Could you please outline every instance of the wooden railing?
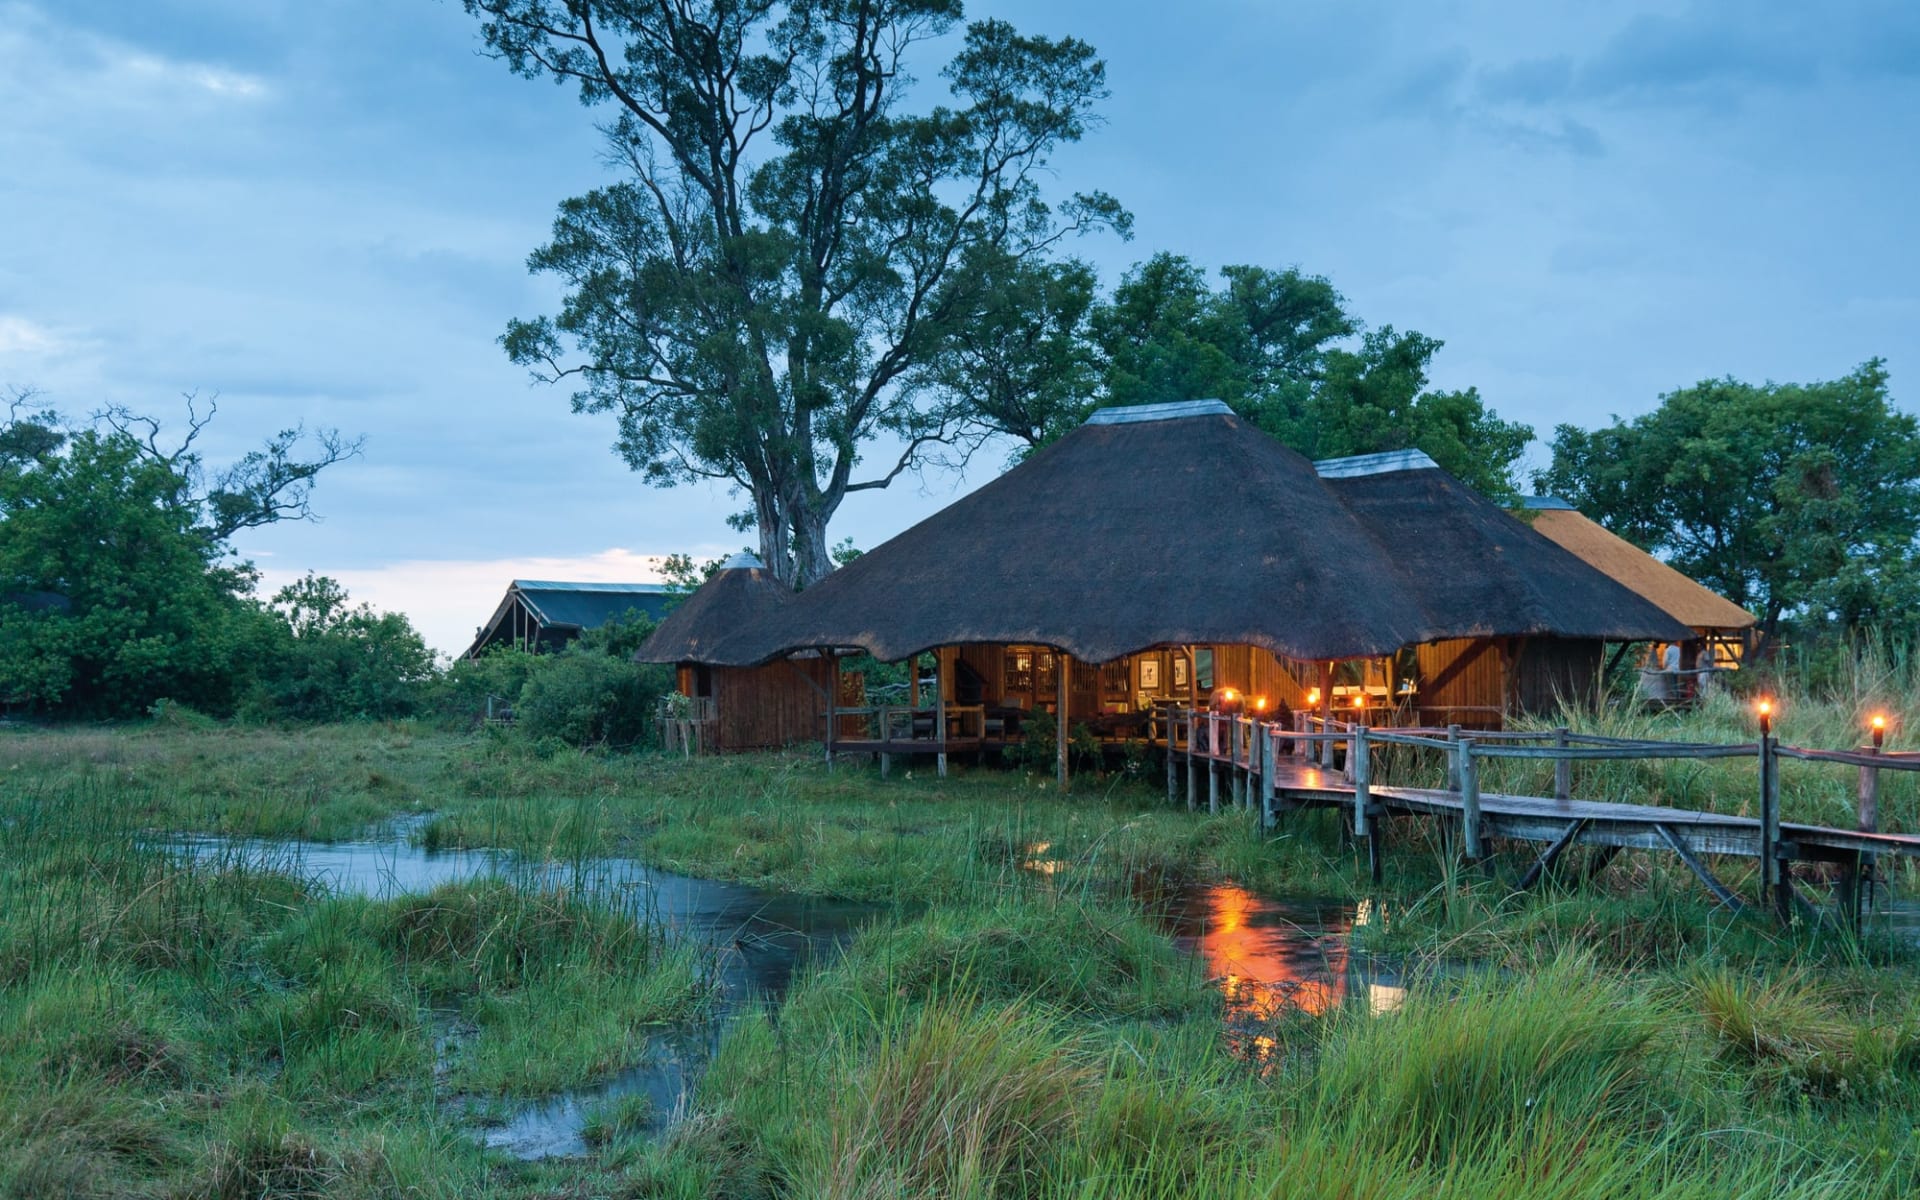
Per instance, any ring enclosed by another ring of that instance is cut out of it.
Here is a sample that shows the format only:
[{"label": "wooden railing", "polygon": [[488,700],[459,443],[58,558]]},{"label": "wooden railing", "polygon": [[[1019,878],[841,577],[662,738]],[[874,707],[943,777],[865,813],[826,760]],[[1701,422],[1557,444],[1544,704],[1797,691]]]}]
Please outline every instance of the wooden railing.
[{"label": "wooden railing", "polygon": [[[1207,764],[1207,810],[1218,811],[1221,802],[1218,766],[1227,768],[1228,802],[1258,809],[1265,825],[1274,821],[1275,781],[1282,746],[1299,748],[1306,760],[1337,776],[1352,793],[1351,823],[1355,837],[1368,838],[1374,810],[1373,749],[1382,744],[1440,753],[1446,761],[1446,792],[1460,797],[1462,852],[1471,861],[1485,856],[1480,773],[1488,759],[1553,762],[1555,801],[1571,802],[1571,767],[1579,761],[1630,761],[1752,759],[1757,763],[1762,898],[1785,915],[1793,899],[1783,865],[1795,849],[1783,835],[1779,807],[1779,759],[1852,766],[1859,771],[1855,833],[1879,836],[1879,773],[1884,770],[1920,771],[1920,752],[1890,752],[1871,747],[1854,750],[1822,750],[1783,745],[1769,734],[1754,742],[1727,744],[1618,738],[1559,729],[1547,731],[1468,731],[1458,726],[1377,728],[1316,714],[1297,714],[1293,728],[1242,714],[1176,708],[1169,711],[1170,751],[1167,757],[1167,790],[1170,801],[1178,796],[1176,758],[1187,761],[1187,806],[1198,807],[1195,773],[1200,764]],[[1873,865],[1873,852],[1864,850],[1844,874],[1843,884],[1857,917],[1859,892]],[[1721,889],[1670,834],[1674,849],[1734,907],[1739,902]],[[1886,839],[1886,848],[1914,853],[1913,839]]]}]

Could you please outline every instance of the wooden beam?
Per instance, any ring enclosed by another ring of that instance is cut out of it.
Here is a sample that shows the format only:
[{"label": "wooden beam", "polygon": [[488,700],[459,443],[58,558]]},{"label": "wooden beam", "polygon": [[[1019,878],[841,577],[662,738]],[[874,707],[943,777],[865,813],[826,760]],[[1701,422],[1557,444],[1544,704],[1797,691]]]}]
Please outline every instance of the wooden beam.
[{"label": "wooden beam", "polygon": [[951,676],[950,668],[951,656],[948,647],[941,647],[936,652],[937,671],[936,684],[935,736],[937,745],[937,775],[944,779],[947,774],[947,725],[946,702]]},{"label": "wooden beam", "polygon": [[1518,886],[1520,891],[1531,888],[1551,869],[1564,850],[1573,842],[1588,823],[1586,819],[1580,819],[1569,823],[1565,831],[1549,845],[1524,874]]},{"label": "wooden beam", "polygon": [[1658,823],[1653,826],[1665,842],[1703,883],[1716,898],[1737,914],[1745,911],[1745,906],[1739,897],[1718,880],[1693,853],[1691,849],[1675,830],[1663,823]]},{"label": "wooden beam", "polygon": [[1473,739],[1463,739],[1460,743],[1459,755],[1462,810],[1463,852],[1469,862],[1478,863],[1484,856],[1478,771]]}]

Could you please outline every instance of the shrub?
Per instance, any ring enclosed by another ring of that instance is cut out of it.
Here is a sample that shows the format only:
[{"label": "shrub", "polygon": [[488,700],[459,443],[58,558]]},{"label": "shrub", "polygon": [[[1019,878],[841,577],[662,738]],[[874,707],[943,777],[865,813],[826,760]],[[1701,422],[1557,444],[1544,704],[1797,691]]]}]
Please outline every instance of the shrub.
[{"label": "shrub", "polygon": [[583,649],[570,648],[539,663],[530,674],[515,707],[516,721],[531,739],[557,738],[573,746],[631,747],[642,742],[649,732],[656,701],[669,687],[668,669],[631,663]]}]

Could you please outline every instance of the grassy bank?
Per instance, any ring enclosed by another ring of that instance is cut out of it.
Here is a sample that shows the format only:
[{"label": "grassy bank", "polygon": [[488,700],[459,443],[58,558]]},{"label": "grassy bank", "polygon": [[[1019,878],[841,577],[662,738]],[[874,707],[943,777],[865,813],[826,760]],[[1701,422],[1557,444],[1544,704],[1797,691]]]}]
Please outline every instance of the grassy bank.
[{"label": "grassy bank", "polygon": [[96,777],[53,793],[10,787],[0,809],[6,839],[0,874],[0,1196],[475,1195],[491,1170],[463,1120],[468,1098],[500,1093],[527,1096],[575,1084],[632,1061],[650,1029],[695,1012],[707,999],[704,955],[585,900],[499,881],[477,881],[383,901],[329,895],[295,873],[263,867],[232,854],[193,859],[154,846],[150,804],[125,804]]},{"label": "grassy bank", "polygon": [[[0,1195],[1196,1196],[1901,1196],[1920,1188],[1920,1017],[1911,952],[1883,935],[1860,943],[1728,917],[1662,856],[1627,854],[1591,885],[1516,896],[1500,880],[1458,870],[1439,841],[1401,840],[1363,943],[1423,961],[1473,958],[1498,970],[1434,975],[1381,1017],[1354,1005],[1324,1019],[1282,1014],[1257,1033],[1223,1029],[1219,994],[1132,898],[1139,880],[1231,878],[1257,893],[1358,898],[1371,892],[1330,817],[1302,818],[1267,836],[1242,817],[1168,811],[1156,785],[1082,780],[1064,797],[1045,778],[988,770],[830,773],[803,754],[697,761],[539,753],[508,735],[445,736],[392,725],[286,731],[149,726],[0,733],[0,1079]],[[186,861],[155,850],[156,835],[185,831],[339,840],[393,816],[430,814],[415,835],[436,846],[504,846],[559,863],[621,853],[691,874],[884,902],[886,917],[773,1010],[741,1019],[700,1088],[692,1116],[658,1141],[631,1104],[595,1114],[587,1158],[539,1167],[504,1164],[471,1136],[472,1097],[562,1089],[632,1062],[648,1029],[699,1010],[708,974],[698,956],[579,897],[483,881],[390,901],[329,895],[293,873],[232,856]],[[1739,710],[1723,706],[1663,736],[1738,737]],[[1820,794],[1788,790],[1788,818],[1819,816]],[[1695,802],[1738,806],[1733,781]]]}]

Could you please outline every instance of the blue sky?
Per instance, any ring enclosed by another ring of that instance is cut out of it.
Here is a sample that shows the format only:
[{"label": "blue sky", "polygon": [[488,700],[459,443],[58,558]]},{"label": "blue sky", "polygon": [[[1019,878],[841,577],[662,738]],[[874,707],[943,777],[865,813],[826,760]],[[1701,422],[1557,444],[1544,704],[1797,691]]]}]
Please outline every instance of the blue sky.
[{"label": "blue sky", "polygon": [[[274,582],[316,568],[380,605],[408,611],[441,650],[458,650],[512,577],[644,578],[647,557],[677,550],[714,554],[742,543],[721,521],[736,505],[715,488],[647,489],[611,453],[606,419],[571,415],[564,393],[531,385],[494,344],[507,319],[546,311],[558,296],[523,269],[560,200],[604,181],[593,115],[552,84],[523,81],[477,53],[476,25],[451,0],[0,0],[0,384],[32,385],[75,414],[117,401],[171,417],[188,390],[222,397],[209,457],[236,455],[269,431],[300,422],[368,435],[367,455],[326,477],[317,496],[324,522],[254,532],[239,546]],[[1502,415],[1549,429],[1645,411],[1661,392],[1713,375],[1800,380],[1836,376],[1874,354],[1888,358],[1897,399],[1920,405],[1920,4],[1724,2],[1683,5],[1427,2],[1057,2],[974,6],[1036,32],[1085,36],[1107,57],[1113,91],[1103,129],[1056,160],[1061,189],[1105,188],[1136,214],[1135,238],[1078,244],[1109,276],[1162,248],[1206,264],[1296,265],[1331,277],[1363,319],[1444,338],[1436,383],[1476,387]],[[986,478],[990,454],[966,480],[934,475],[850,500],[833,531],[871,546]]]}]

